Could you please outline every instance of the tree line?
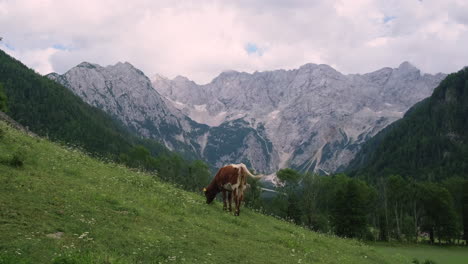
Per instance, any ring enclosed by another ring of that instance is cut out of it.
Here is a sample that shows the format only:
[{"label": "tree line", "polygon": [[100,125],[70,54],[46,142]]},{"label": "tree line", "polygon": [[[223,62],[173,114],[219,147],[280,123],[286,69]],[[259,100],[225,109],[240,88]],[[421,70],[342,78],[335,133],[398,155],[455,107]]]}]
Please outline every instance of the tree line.
[{"label": "tree line", "polygon": [[273,197],[262,197],[258,195],[258,184],[253,186],[254,197],[247,197],[247,204],[255,208],[262,209],[265,213],[275,215],[307,227],[315,231],[333,234],[340,236],[375,241],[390,241],[417,242],[424,239],[431,243],[460,243],[468,238],[468,181],[459,177],[452,177],[440,182],[407,180],[399,175],[392,175],[388,177],[382,177],[371,183],[342,174],[325,176],[309,173],[302,174],[292,169],[283,169],[276,173],[281,182],[281,186],[277,187],[279,193]]},{"label": "tree line", "polygon": [[202,187],[207,185],[210,181],[211,175],[208,165],[204,162],[200,160],[189,161],[183,158],[179,155],[175,153],[169,153],[162,155],[152,155],[148,149],[141,145],[137,145],[128,152],[126,153],[121,153],[118,160],[122,163],[130,167],[142,169],[151,172],[157,172],[158,177],[166,181],[176,184],[186,190],[193,191],[200,191]]}]

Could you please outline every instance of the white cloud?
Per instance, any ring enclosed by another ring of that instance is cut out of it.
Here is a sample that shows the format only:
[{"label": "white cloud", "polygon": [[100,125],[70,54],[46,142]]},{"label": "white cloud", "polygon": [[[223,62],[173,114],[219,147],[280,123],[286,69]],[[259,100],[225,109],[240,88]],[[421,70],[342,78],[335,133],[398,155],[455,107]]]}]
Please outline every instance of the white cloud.
[{"label": "white cloud", "polygon": [[366,43],[367,46],[372,47],[376,47],[383,46],[387,44],[389,40],[389,38],[385,37],[380,37],[373,39],[367,42]]},{"label": "white cloud", "polygon": [[[3,49],[42,73],[53,70],[62,73],[84,60],[104,65],[113,64],[119,61],[129,61],[149,75],[159,73],[171,78],[181,74],[202,83],[209,81],[222,71],[230,69],[249,72],[282,68],[295,68],[308,62],[329,64],[346,73],[366,72],[386,66],[395,66],[407,59],[426,72],[452,72],[468,64],[468,21],[465,15],[468,11],[468,5],[462,0],[387,1],[353,0],[331,1],[242,0],[234,1],[210,0],[188,1],[176,0],[152,1],[148,0],[126,1],[19,0],[15,1],[0,0],[0,35],[4,37]],[[249,54],[245,48],[250,43],[255,44],[262,53]],[[7,49],[6,44],[15,50]]]},{"label": "white cloud", "polygon": [[55,54],[58,50],[53,48],[39,49],[31,49],[20,51],[18,51],[12,47],[6,46],[0,46],[3,49],[11,55],[17,58],[21,58],[21,61],[28,66],[33,69],[37,72],[41,74],[45,74],[55,71],[50,60],[51,56]]}]

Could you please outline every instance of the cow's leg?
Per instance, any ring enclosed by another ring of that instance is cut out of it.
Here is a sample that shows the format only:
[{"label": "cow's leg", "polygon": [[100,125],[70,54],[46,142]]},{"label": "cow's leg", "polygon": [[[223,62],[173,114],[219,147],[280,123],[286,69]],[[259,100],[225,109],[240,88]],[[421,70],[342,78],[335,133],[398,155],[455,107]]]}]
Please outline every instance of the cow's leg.
[{"label": "cow's leg", "polygon": [[238,214],[237,213],[237,190],[234,190],[233,192],[234,208],[234,215]]},{"label": "cow's leg", "polygon": [[228,192],[228,199],[229,211],[232,212],[232,191],[230,192]]},{"label": "cow's leg", "polygon": [[243,200],[243,192],[239,192],[241,193],[238,193],[238,199],[237,212],[237,216],[241,215],[240,214],[240,210],[241,204]]},{"label": "cow's leg", "polygon": [[224,190],[222,191],[223,203],[223,210],[225,211],[227,210],[226,197],[226,190]]},{"label": "cow's leg", "polygon": [[239,200],[240,196],[238,190],[236,190],[236,192],[234,196],[235,202],[235,210],[234,215],[237,216],[239,215],[240,204]]},{"label": "cow's leg", "polygon": [[241,193],[239,201],[239,205],[238,216],[240,213],[240,208],[244,197],[243,193]]}]

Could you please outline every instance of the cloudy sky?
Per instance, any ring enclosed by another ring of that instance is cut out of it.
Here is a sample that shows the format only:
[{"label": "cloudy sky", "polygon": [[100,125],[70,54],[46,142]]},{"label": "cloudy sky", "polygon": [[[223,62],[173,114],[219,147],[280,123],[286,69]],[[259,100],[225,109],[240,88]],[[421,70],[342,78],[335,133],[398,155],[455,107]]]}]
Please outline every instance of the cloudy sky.
[{"label": "cloudy sky", "polygon": [[171,78],[181,74],[200,83],[208,82],[222,71],[233,70],[250,72],[277,69],[291,69],[310,62],[328,64],[345,73],[364,73],[387,66],[396,67],[403,61],[409,61],[427,73],[453,72],[468,64],[468,0],[385,0],[381,1],[359,0],[241,0],[183,1],[119,0],[107,1],[85,0],[0,0],[0,48],[44,75],[52,71],[63,73],[83,60],[104,65],[114,64],[119,61],[128,61],[151,77],[155,72]]}]

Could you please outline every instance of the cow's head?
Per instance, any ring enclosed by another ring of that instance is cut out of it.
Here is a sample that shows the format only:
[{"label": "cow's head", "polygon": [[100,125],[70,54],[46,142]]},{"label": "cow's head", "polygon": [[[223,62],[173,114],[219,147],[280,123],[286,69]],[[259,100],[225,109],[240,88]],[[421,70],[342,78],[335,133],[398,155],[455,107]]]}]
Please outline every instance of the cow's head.
[{"label": "cow's head", "polygon": [[213,201],[216,196],[217,193],[212,190],[205,188],[204,187],[203,191],[206,197],[206,203],[209,204]]}]

